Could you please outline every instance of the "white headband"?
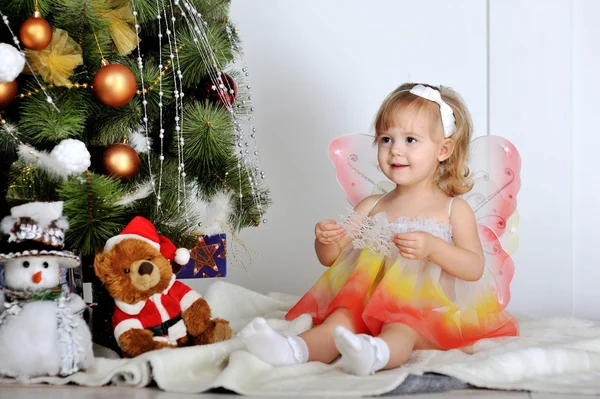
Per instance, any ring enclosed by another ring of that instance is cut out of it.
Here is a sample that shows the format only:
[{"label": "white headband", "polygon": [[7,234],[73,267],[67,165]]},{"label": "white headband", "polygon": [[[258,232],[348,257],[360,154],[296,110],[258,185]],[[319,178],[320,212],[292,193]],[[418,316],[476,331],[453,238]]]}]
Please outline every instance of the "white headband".
[{"label": "white headband", "polygon": [[452,109],[446,102],[444,102],[439,91],[419,84],[410,89],[410,93],[426,99],[433,102],[437,103],[440,107],[441,118],[444,131],[444,136],[447,138],[451,136],[456,130],[455,120]]}]

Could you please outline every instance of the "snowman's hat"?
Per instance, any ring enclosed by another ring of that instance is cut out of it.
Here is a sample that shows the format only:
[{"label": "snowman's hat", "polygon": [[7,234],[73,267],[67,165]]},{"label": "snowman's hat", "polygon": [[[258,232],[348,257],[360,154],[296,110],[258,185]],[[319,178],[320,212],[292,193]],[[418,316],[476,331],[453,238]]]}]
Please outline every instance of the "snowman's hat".
[{"label": "snowman's hat", "polygon": [[73,268],[79,266],[80,258],[71,252],[63,250],[65,233],[69,226],[67,220],[62,216],[63,202],[33,202],[11,208],[11,215],[4,218],[1,223],[2,232],[9,236],[7,245],[5,245],[7,253],[0,253],[0,263],[18,258],[48,256],[57,257],[60,267],[67,268]]}]

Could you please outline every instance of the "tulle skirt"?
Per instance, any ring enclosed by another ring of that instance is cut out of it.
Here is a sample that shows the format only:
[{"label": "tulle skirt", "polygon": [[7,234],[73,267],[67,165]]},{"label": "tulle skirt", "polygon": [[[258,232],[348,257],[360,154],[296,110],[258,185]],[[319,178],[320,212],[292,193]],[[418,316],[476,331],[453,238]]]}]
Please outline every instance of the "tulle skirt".
[{"label": "tulle skirt", "polygon": [[430,261],[406,260],[396,251],[391,255],[385,256],[366,248],[361,249],[348,246],[340,255],[336,261],[286,315],[286,320],[292,320],[305,313],[312,314],[314,325],[320,325],[335,309],[346,308],[352,313],[357,332],[377,336],[385,323],[401,323],[410,327],[441,350],[468,346],[481,339],[518,335],[518,321],[502,307],[495,291],[495,281],[489,272],[476,282],[469,282],[458,279],[442,270],[440,266]]}]

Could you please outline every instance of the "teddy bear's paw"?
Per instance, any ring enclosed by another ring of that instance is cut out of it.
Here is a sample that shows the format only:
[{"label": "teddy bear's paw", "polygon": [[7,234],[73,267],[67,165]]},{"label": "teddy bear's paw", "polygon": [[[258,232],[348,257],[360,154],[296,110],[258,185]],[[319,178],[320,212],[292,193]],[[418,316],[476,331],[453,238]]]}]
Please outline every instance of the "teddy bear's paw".
[{"label": "teddy bear's paw", "polygon": [[163,341],[154,341],[152,332],[148,330],[136,329],[132,329],[123,333],[119,338],[119,342],[120,346],[123,350],[126,357],[135,357],[147,352],[175,346]]},{"label": "teddy bear's paw", "polygon": [[209,328],[210,324],[211,311],[207,302],[203,299],[199,298],[186,310],[183,312],[182,316],[188,332],[192,336],[198,336],[204,333]]},{"label": "teddy bear's paw", "polygon": [[229,324],[229,322],[225,320],[217,318],[213,322],[215,326],[213,333],[213,342],[220,342],[228,340],[232,337],[232,329]]}]

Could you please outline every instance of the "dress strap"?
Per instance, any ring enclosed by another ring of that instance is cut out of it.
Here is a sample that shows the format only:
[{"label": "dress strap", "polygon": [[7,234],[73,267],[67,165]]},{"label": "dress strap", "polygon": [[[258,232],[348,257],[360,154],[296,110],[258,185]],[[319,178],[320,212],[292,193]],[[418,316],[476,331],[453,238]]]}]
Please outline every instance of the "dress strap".
[{"label": "dress strap", "polygon": [[373,204],[368,214],[370,214],[372,212],[379,201],[381,199],[386,195],[389,193],[386,193],[382,195],[378,198],[377,199]]},{"label": "dress strap", "polygon": [[452,207],[453,201],[454,201],[456,197],[452,197],[449,203],[448,210],[448,216],[450,219],[451,215]]}]

